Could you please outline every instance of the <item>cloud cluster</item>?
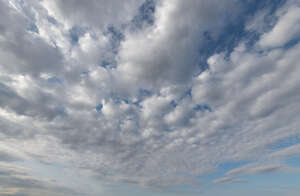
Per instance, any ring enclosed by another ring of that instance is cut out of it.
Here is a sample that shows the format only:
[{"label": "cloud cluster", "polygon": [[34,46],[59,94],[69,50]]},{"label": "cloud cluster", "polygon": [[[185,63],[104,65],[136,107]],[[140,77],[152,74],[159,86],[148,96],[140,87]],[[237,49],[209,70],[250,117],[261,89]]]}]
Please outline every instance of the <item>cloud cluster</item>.
[{"label": "cloud cluster", "polygon": [[[0,128],[1,145],[16,151],[0,151],[0,161],[21,161],[25,159],[35,159],[48,164],[60,163],[73,168],[90,171],[91,176],[101,181],[129,183],[153,187],[199,184],[198,176],[216,172],[222,163],[233,162],[255,163],[257,159],[267,163],[272,160],[278,160],[278,165],[249,168],[252,164],[231,171],[213,182],[246,182],[233,176],[240,172],[248,175],[275,171],[286,166],[281,162],[285,157],[299,154],[299,144],[292,142],[283,149],[275,146],[282,142],[288,142],[293,138],[300,138],[300,104],[299,30],[300,14],[298,1],[289,1],[273,12],[263,9],[251,14],[243,21],[239,21],[239,16],[246,13],[247,2],[243,3],[233,0],[222,2],[215,0],[197,0],[181,1],[177,0],[153,1],[90,1],[84,2],[75,0],[37,1],[0,0]],[[0,195],[9,195],[13,188],[46,189],[44,183],[33,179],[27,180],[27,175],[17,176],[6,172],[11,171],[8,167],[4,167],[0,180],[4,187]],[[243,37],[230,49],[217,50],[216,42],[227,37],[224,31],[243,22]],[[266,14],[273,25],[258,25]],[[256,40],[249,40],[252,34],[257,35]],[[140,13],[146,9],[148,14]],[[211,53],[201,53],[206,50]]]}]

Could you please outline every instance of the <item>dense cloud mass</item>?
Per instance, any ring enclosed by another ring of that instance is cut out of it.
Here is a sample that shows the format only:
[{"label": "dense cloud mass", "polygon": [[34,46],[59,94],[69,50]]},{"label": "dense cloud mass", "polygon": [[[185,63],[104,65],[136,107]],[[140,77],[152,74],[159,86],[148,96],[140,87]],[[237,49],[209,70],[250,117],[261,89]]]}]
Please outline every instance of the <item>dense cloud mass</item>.
[{"label": "dense cloud mass", "polygon": [[195,0],[116,0],[106,1],[54,0],[0,0],[0,195],[28,196],[33,195],[98,195],[83,189],[78,190],[74,184],[66,184],[35,174],[34,162],[47,165],[61,165],[68,170],[77,171],[103,185],[131,184],[143,187],[158,188],[180,186],[201,186],[204,176],[218,172],[225,163],[238,163],[238,166],[211,180],[211,184],[228,183],[248,183],[244,176],[280,172],[300,172],[298,168],[290,165],[284,160],[300,155],[300,76],[299,56],[300,52],[300,2],[296,0],[279,1]]}]

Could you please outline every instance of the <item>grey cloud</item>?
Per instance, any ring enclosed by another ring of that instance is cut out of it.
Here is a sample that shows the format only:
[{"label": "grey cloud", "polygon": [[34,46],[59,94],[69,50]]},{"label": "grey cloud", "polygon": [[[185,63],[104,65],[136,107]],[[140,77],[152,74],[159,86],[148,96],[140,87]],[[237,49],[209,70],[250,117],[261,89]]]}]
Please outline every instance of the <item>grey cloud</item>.
[{"label": "grey cloud", "polygon": [[14,110],[18,110],[17,113],[22,114],[24,114],[25,109],[28,104],[23,98],[19,96],[9,87],[3,84],[0,84],[0,89],[1,95],[0,104],[2,107],[6,107],[11,108]]},{"label": "grey cloud", "polygon": [[47,94],[42,93],[38,93],[36,97],[32,100],[28,100],[24,98],[17,94],[14,90],[9,87],[5,85],[0,83],[0,92],[1,96],[0,101],[0,105],[4,108],[9,109],[15,112],[20,115],[34,116],[38,116],[44,118],[46,118],[50,120],[54,118],[58,115],[62,115],[63,111],[56,104],[55,102],[53,106],[48,98]]},{"label": "grey cloud", "polygon": [[9,6],[2,0],[0,2],[0,7],[2,15],[0,23],[0,31],[2,38],[0,41],[0,55],[1,59],[0,64],[1,69],[9,72],[16,73],[31,74],[37,76],[41,73],[53,72],[57,73],[61,70],[63,62],[63,57],[60,50],[50,45],[42,39],[26,31],[26,27],[28,24],[26,16],[23,15],[13,8]]},{"label": "grey cloud", "polygon": [[61,20],[67,19],[70,24],[79,24],[94,27],[98,27],[102,28],[108,25],[113,24],[117,24],[121,25],[131,20],[137,13],[139,6],[144,2],[141,0],[132,0],[124,2],[119,0],[105,1],[100,1],[92,0],[87,2],[83,2],[79,0],[69,0],[65,1],[61,0],[57,0],[52,2],[43,2],[45,6],[51,14],[55,17],[59,16]]}]

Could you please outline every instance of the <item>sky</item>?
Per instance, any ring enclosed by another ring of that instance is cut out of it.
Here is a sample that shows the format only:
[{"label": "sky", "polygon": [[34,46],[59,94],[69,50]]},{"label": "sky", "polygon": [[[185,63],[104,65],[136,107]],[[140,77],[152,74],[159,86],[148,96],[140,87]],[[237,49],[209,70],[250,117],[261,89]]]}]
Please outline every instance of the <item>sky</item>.
[{"label": "sky", "polygon": [[87,0],[0,0],[0,196],[118,196],[220,196],[299,196],[300,190],[300,0]]}]

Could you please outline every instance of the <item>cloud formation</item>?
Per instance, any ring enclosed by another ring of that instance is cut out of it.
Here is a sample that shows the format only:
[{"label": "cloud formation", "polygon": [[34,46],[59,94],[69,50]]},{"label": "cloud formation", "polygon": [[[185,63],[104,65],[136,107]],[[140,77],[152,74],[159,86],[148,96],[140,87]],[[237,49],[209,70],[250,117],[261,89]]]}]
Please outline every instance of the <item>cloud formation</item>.
[{"label": "cloud formation", "polygon": [[[300,99],[299,35],[300,9],[298,1],[287,1],[272,9],[259,4],[257,10],[250,10],[251,2],[204,0],[164,0],[96,1],[92,0],[85,2],[74,0],[37,1],[0,0],[0,119],[0,135],[1,139],[0,164],[15,163],[33,160],[48,164],[60,164],[72,169],[87,172],[90,178],[113,184],[124,183],[147,187],[188,186],[201,184],[199,177],[219,171],[223,163],[245,162],[245,166],[228,171],[224,177],[212,180],[214,184],[226,182],[247,182],[233,176],[241,173],[247,175],[276,172],[283,168],[290,168],[284,161],[287,157],[299,155]],[[33,195],[42,190],[50,191],[48,195],[75,194],[76,189],[64,188],[55,191],[59,185],[39,179],[27,172],[21,173],[5,165],[0,170],[0,181],[4,188],[0,195],[18,195],[24,190],[24,194]],[[233,40],[233,35],[228,30],[235,27],[240,37]],[[267,165],[276,159],[278,165]],[[227,45],[226,39],[233,42]]]}]

